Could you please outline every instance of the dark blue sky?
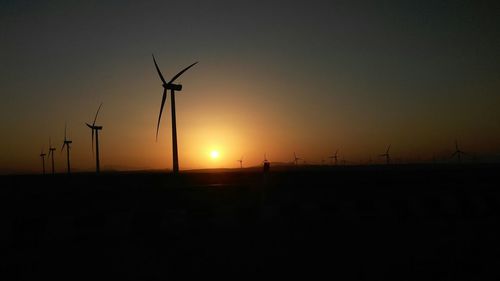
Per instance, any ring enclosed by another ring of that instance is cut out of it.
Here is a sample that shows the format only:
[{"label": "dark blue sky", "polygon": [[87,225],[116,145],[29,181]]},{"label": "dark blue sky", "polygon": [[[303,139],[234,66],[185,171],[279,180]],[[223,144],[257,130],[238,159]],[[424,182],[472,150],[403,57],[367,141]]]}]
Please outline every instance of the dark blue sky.
[{"label": "dark blue sky", "polygon": [[[451,148],[456,137],[469,149],[483,153],[498,153],[500,141],[500,5],[492,1],[153,1],[0,1],[0,90],[2,97],[1,111],[3,139],[1,169],[28,167],[49,135],[58,135],[64,120],[79,124],[87,120],[102,99],[106,102],[107,124],[128,123],[141,127],[154,127],[161,91],[150,57],[152,52],[158,56],[160,65],[169,74],[197,59],[200,63],[186,79],[192,89],[181,102],[186,110],[184,120],[195,120],[202,113],[211,116],[210,124],[241,118],[240,125],[273,137],[276,145],[254,142],[248,153],[276,149],[275,156],[283,157],[298,149],[316,160],[340,146],[354,158],[360,159],[371,153],[375,154],[389,143],[404,157],[429,154],[431,150],[439,153]],[[117,132],[110,135],[120,139],[124,149],[132,149],[132,141],[128,147],[127,134]],[[74,128],[75,136],[88,137],[85,128]],[[242,138],[252,140],[253,132],[241,132]],[[227,112],[228,107],[240,108],[243,113]],[[23,150],[28,140],[35,141],[30,150]],[[253,115],[264,116],[266,121],[249,119]],[[197,126],[206,127],[211,125],[198,121]],[[206,113],[205,105],[212,110]]]}]

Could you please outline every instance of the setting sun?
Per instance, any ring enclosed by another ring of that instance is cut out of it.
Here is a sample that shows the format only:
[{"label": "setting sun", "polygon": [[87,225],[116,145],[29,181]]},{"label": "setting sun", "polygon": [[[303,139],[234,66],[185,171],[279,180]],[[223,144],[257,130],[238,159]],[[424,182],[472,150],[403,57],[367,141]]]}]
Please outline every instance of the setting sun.
[{"label": "setting sun", "polygon": [[211,151],[210,155],[212,159],[217,159],[219,156],[219,152],[217,151]]}]

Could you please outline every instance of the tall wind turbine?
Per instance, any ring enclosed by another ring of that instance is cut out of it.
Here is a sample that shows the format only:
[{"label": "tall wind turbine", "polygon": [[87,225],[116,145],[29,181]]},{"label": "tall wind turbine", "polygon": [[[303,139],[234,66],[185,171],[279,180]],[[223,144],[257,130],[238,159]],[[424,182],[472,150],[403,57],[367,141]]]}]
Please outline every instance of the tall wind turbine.
[{"label": "tall wind turbine", "polygon": [[56,148],[51,146],[51,140],[49,136],[49,150],[48,157],[51,157],[52,171],[52,175],[56,174],[55,173],[54,162],[54,152],[56,149]]},{"label": "tall wind turbine", "polygon": [[333,158],[335,161],[335,165],[337,165],[338,161],[338,148],[333,156],[329,156],[331,164],[333,164]]},{"label": "tall wind turbine", "polygon": [[173,161],[173,173],[176,174],[179,172],[178,154],[177,143],[176,122],[175,105],[175,91],[182,91],[182,84],[173,84],[174,81],[179,77],[186,71],[193,66],[199,62],[196,62],[192,64],[185,68],[177,74],[167,83],[163,76],[153,55],[152,55],[155,66],[161,80],[163,84],[162,85],[164,89],[163,92],[162,100],[159,115],[157,126],[156,136],[156,140],[157,140],[160,121],[165,101],[166,100],[167,90],[171,90],[171,100],[172,122],[172,129]]},{"label": "tall wind turbine", "polygon": [[243,156],[238,160],[235,160],[240,163],[240,168],[242,168]]},{"label": "tall wind turbine", "polygon": [[381,157],[385,157],[386,159],[386,164],[389,165],[390,163],[390,156],[389,151],[391,147],[391,144],[390,144],[387,149],[385,153],[383,154],[378,155]]},{"label": "tall wind turbine", "polygon": [[91,125],[87,123],[86,124],[92,131],[92,150],[93,152],[94,136],[94,130],[95,132],[96,154],[96,173],[99,173],[100,171],[99,152],[99,144],[98,133],[100,129],[101,131],[103,127],[101,126],[97,126],[95,125],[97,118],[99,112],[102,106],[102,101],[97,111],[93,122],[92,125]]},{"label": "tall wind turbine", "polygon": [[61,153],[66,145],[67,155],[67,173],[69,174],[71,173],[70,162],[70,145],[72,142],[72,141],[67,139],[66,131],[67,127],[65,123],[64,139],[63,146],[62,144]]},{"label": "tall wind turbine", "polygon": [[459,163],[461,163],[461,155],[465,155],[466,153],[460,150],[458,146],[458,143],[455,139],[455,144],[456,148],[455,152],[451,155],[451,159],[452,158],[456,156],[457,156],[458,162]]},{"label": "tall wind turbine", "polygon": [[42,161],[42,166],[44,176],[45,174],[45,158],[46,154],[43,151],[43,147],[41,150],[40,156]]},{"label": "tall wind turbine", "polygon": [[294,153],[294,164],[297,165],[298,165],[298,161],[300,160],[304,160],[296,156],[295,151]]}]

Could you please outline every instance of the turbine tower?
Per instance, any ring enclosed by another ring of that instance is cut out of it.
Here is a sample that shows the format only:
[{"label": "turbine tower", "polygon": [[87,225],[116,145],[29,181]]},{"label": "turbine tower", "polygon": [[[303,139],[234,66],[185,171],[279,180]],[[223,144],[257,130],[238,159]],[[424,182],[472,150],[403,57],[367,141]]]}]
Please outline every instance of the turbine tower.
[{"label": "turbine tower", "polygon": [[462,155],[466,155],[466,153],[460,150],[458,146],[458,143],[455,139],[455,143],[456,149],[455,151],[451,156],[452,159],[453,157],[457,156],[458,163],[461,163],[461,157]]},{"label": "turbine tower", "polygon": [[235,160],[240,163],[240,168],[242,168],[243,156],[238,160]]},{"label": "turbine tower", "polygon": [[101,126],[97,126],[95,125],[97,118],[99,112],[102,106],[102,101],[97,111],[93,122],[92,125],[91,125],[87,123],[86,124],[92,131],[92,151],[93,153],[94,135],[94,130],[95,132],[96,154],[96,173],[99,173],[100,171],[99,152],[99,144],[98,133],[100,129],[101,131],[103,127]]},{"label": "turbine tower", "polygon": [[159,76],[163,84],[162,85],[164,89],[163,92],[162,100],[159,115],[157,126],[156,136],[156,140],[157,140],[160,121],[165,101],[166,100],[167,90],[171,91],[172,130],[173,160],[173,173],[176,174],[179,172],[178,154],[177,143],[176,120],[175,107],[175,91],[182,91],[182,84],[173,84],[174,81],[179,77],[186,71],[193,66],[199,62],[196,62],[192,64],[185,68],[177,74],[167,83],[162,74],[155,59],[154,55],[152,55],[155,66]]},{"label": "turbine tower", "polygon": [[41,150],[40,156],[42,161],[42,166],[44,176],[45,174],[45,158],[46,154],[43,151],[43,147]]},{"label": "turbine tower", "polygon": [[389,151],[391,147],[391,144],[390,144],[387,149],[385,153],[384,154],[380,154],[379,157],[385,157],[386,159],[386,164],[389,165],[390,163],[390,156]]},{"label": "turbine tower", "polygon": [[300,160],[304,160],[302,159],[297,157],[294,151],[294,164],[297,165],[298,165],[298,161]]},{"label": "turbine tower", "polygon": [[62,144],[61,153],[64,149],[64,147],[66,147],[67,153],[67,171],[68,175],[71,174],[70,161],[70,145],[72,142],[72,141],[67,139],[66,130],[67,127],[65,123],[64,139],[63,146]]},{"label": "turbine tower", "polygon": [[338,163],[338,148],[333,156],[329,156],[328,158],[330,158],[330,163],[333,164],[333,158],[335,161],[335,165],[339,164]]},{"label": "turbine tower", "polygon": [[51,146],[51,140],[49,136],[49,150],[48,157],[51,157],[52,171],[52,175],[56,174],[55,173],[54,160],[54,152],[56,149],[56,148]]}]

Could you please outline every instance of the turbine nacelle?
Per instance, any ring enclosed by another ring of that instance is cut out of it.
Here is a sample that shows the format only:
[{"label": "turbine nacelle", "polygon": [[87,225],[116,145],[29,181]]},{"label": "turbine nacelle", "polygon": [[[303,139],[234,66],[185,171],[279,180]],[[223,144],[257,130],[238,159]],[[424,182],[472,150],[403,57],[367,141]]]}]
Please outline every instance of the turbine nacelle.
[{"label": "turbine nacelle", "polygon": [[166,90],[181,91],[182,89],[182,85],[180,84],[176,84],[170,83],[168,84],[163,84],[163,86]]},{"label": "turbine nacelle", "polygon": [[100,126],[91,125],[87,123],[85,124],[90,128],[94,130],[102,130],[102,128],[104,127]]}]

